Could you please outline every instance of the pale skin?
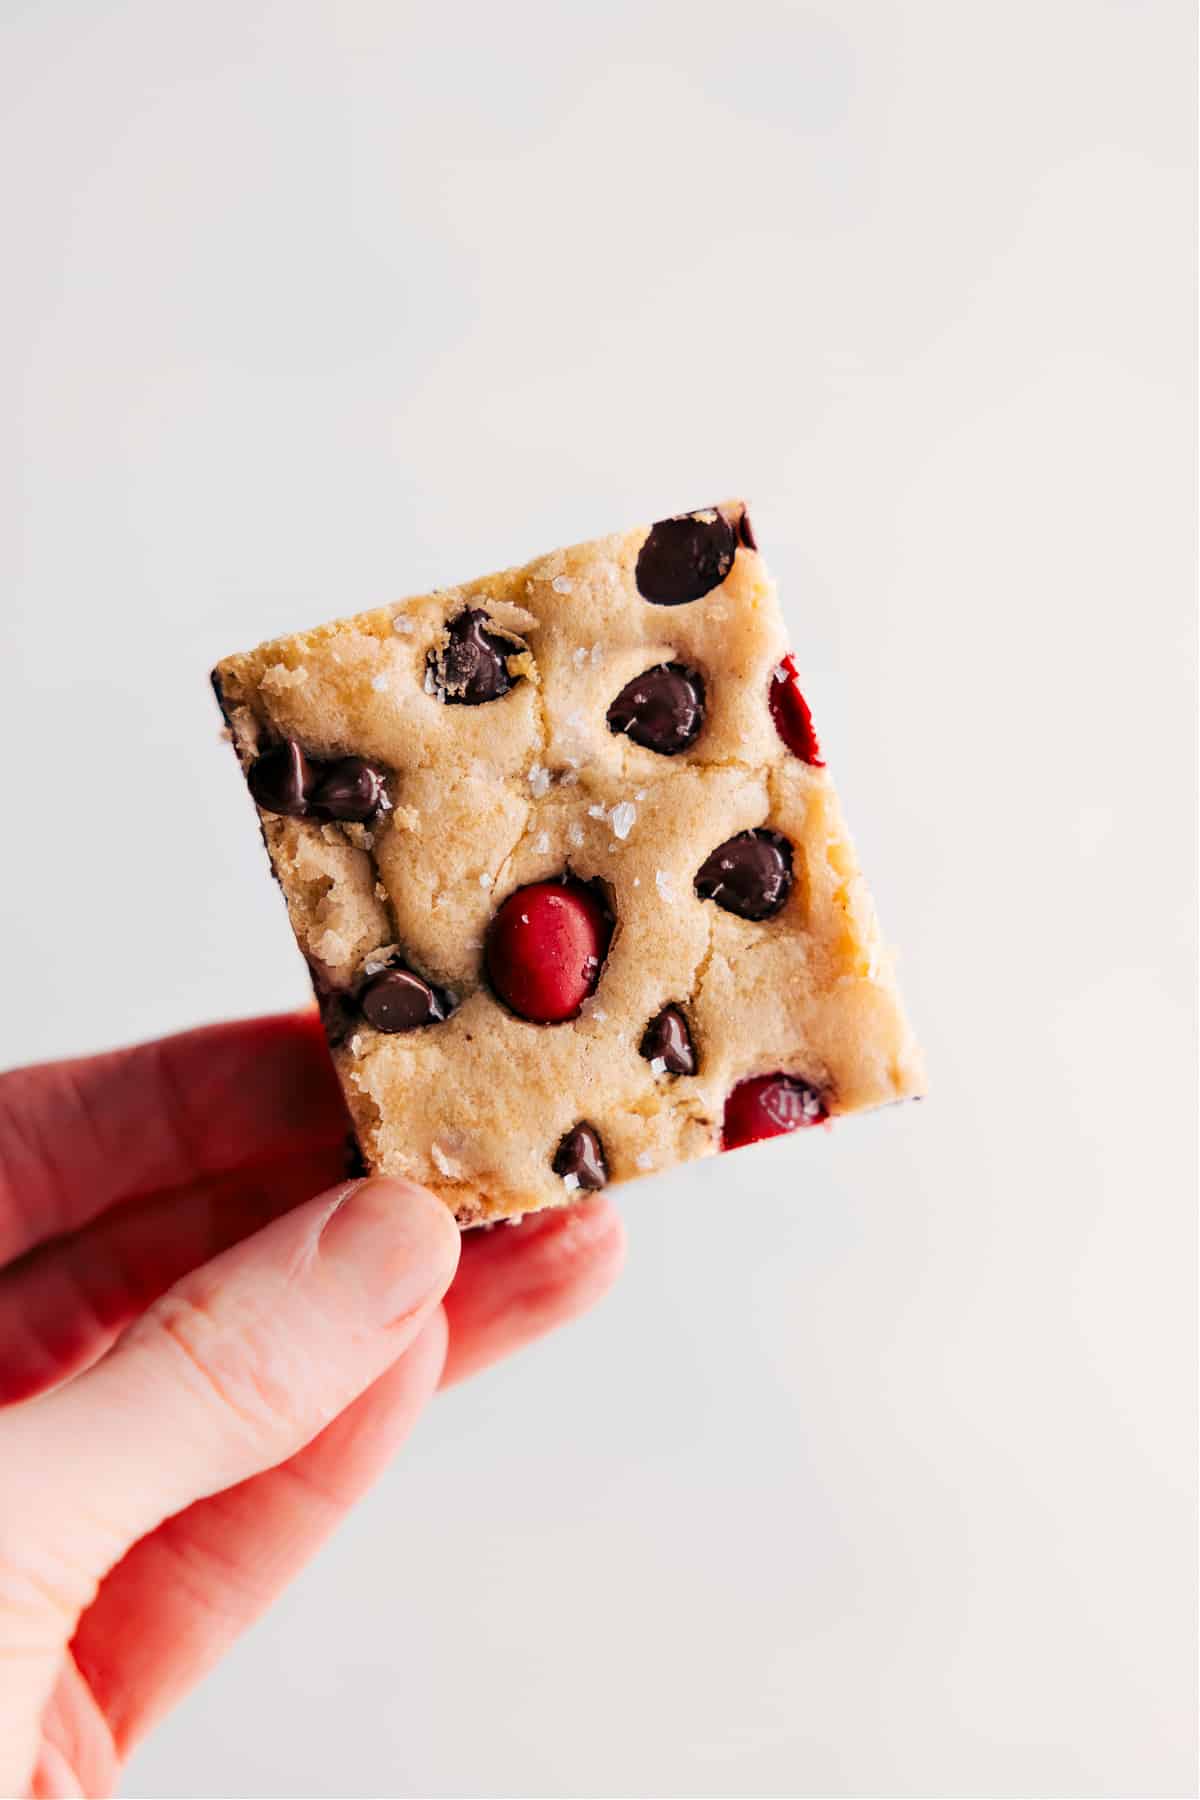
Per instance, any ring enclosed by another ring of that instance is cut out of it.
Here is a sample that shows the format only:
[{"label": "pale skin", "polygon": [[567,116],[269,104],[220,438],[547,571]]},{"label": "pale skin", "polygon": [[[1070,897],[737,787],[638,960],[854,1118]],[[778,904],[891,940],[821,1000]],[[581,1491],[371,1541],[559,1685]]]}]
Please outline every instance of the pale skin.
[{"label": "pale skin", "polygon": [[464,1239],[438,1199],[406,1182],[342,1180],[346,1119],[315,1016],[300,1014],[209,1028],[111,1055],[17,1071],[0,1078],[0,1793],[20,1796],[108,1795],[131,1748],[208,1670],[306,1562],[390,1460],[433,1395],[587,1308],[612,1282],[624,1254],[620,1219],[602,1197]]}]

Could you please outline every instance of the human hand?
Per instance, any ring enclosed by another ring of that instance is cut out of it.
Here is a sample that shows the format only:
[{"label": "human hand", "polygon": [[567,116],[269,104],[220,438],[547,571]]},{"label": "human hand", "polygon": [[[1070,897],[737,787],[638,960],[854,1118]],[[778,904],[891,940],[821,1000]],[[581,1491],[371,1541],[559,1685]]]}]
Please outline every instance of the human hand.
[{"label": "human hand", "polygon": [[211,1027],[111,1055],[17,1071],[0,1079],[0,1667],[0,1793],[43,1796],[108,1794],[129,1747],[208,1669],[294,1575],[388,1461],[435,1389],[478,1369],[588,1306],[616,1275],[623,1249],[620,1219],[599,1197],[464,1241],[441,1202],[406,1182],[340,1180],[347,1119],[315,1014]]}]

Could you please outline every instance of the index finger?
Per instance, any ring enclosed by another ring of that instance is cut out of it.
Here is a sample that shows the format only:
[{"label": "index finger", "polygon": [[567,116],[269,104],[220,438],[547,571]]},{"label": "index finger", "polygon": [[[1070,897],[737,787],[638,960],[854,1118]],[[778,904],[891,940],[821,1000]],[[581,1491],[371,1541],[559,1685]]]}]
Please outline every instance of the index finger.
[{"label": "index finger", "polygon": [[0,1265],[45,1240],[80,1228],[119,1200],[141,1197],[285,1153],[327,1144],[347,1132],[347,1118],[316,1010],[220,1024],[97,1056],[29,1067],[0,1076]]}]

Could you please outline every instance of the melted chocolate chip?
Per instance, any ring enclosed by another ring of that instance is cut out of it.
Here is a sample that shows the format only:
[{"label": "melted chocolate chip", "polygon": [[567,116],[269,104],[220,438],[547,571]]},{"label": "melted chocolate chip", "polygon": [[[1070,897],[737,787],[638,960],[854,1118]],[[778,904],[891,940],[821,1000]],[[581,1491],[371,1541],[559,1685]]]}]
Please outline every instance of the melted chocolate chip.
[{"label": "melted chocolate chip", "polygon": [[446,1019],[447,1010],[444,1000],[433,987],[407,968],[396,966],[375,975],[359,993],[359,1004],[364,1018],[379,1031],[387,1033],[403,1032]]},{"label": "melted chocolate chip", "polygon": [[604,1187],[608,1179],[608,1170],[600,1137],[594,1128],[585,1122],[581,1122],[565,1134],[558,1147],[552,1165],[555,1173],[576,1188],[593,1191]]},{"label": "melted chocolate chip", "polygon": [[334,820],[364,822],[372,818],[380,809],[385,793],[383,772],[377,767],[358,756],[351,756],[317,767],[315,784],[309,797],[310,809]]},{"label": "melted chocolate chip", "polygon": [[770,830],[757,829],[738,834],[716,848],[704,862],[695,879],[695,891],[700,898],[713,900],[724,909],[746,919],[757,921],[766,919],[779,912],[787,900],[792,884],[792,847],[784,837]]},{"label": "melted chocolate chip", "polygon": [[641,1041],[640,1054],[649,1061],[661,1061],[666,1072],[676,1075],[691,1075],[696,1072],[697,1060],[686,1016],[678,1006],[668,1005],[650,1022]]},{"label": "melted chocolate chip", "polygon": [[609,707],[607,721],[611,732],[625,734],[637,744],[663,755],[674,755],[689,748],[701,730],[704,714],[704,688],[702,679],[697,672],[677,663],[664,663],[647,670],[626,685]]},{"label": "melted chocolate chip", "polygon": [[262,753],[251,766],[247,779],[252,797],[265,812],[300,818],[308,812],[308,797],[314,781],[314,770],[296,740],[288,739]]},{"label": "melted chocolate chip", "polygon": [[738,526],[738,534],[741,544],[752,551],[757,551],[758,546],[751,522],[748,510],[744,508],[741,514]]},{"label": "melted chocolate chip", "polygon": [[488,615],[482,609],[467,609],[447,625],[448,643],[439,655],[431,654],[429,663],[434,679],[446,703],[476,705],[500,699],[515,683],[507,668],[507,658],[517,653],[520,646],[488,629]]},{"label": "melted chocolate chip", "polygon": [[682,515],[654,523],[638,554],[635,575],[636,584],[643,597],[655,604],[678,605],[700,598],[725,580],[733,565],[737,541],[732,525],[716,510],[702,513]]}]

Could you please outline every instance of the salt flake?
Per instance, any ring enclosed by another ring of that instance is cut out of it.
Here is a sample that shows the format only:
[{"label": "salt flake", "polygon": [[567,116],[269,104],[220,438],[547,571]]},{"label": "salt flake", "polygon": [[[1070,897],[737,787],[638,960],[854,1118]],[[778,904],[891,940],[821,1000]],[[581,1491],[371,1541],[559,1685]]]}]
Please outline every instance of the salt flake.
[{"label": "salt flake", "polygon": [[393,631],[401,635],[411,635],[414,629],[414,621],[403,615],[398,614],[393,616],[392,623]]},{"label": "salt flake", "polygon": [[614,833],[620,840],[627,838],[636,819],[636,808],[631,802],[621,802],[613,807],[610,817],[610,822]]},{"label": "salt flake", "polygon": [[654,1159],[648,1152],[640,1152],[635,1159],[636,1165],[640,1171],[648,1171],[654,1168]]},{"label": "salt flake", "polygon": [[564,1187],[568,1192],[572,1192],[576,1190],[580,1187],[580,1181],[578,1176],[573,1173],[567,1173],[562,1177]]},{"label": "salt flake", "polygon": [[551,584],[553,590],[560,594],[568,594],[573,591],[574,583],[569,577],[560,575],[553,578]]},{"label": "salt flake", "polygon": [[386,692],[389,686],[387,676],[381,673],[375,675],[371,681],[371,686],[374,691],[380,693]]},{"label": "salt flake", "polygon": [[540,798],[547,792],[551,784],[551,776],[548,770],[536,763],[531,767],[528,778],[531,790],[535,798]]},{"label": "salt flake", "polygon": [[673,888],[671,876],[668,872],[660,869],[655,871],[655,881],[658,892],[662,900],[668,904],[674,904],[677,898]]}]

